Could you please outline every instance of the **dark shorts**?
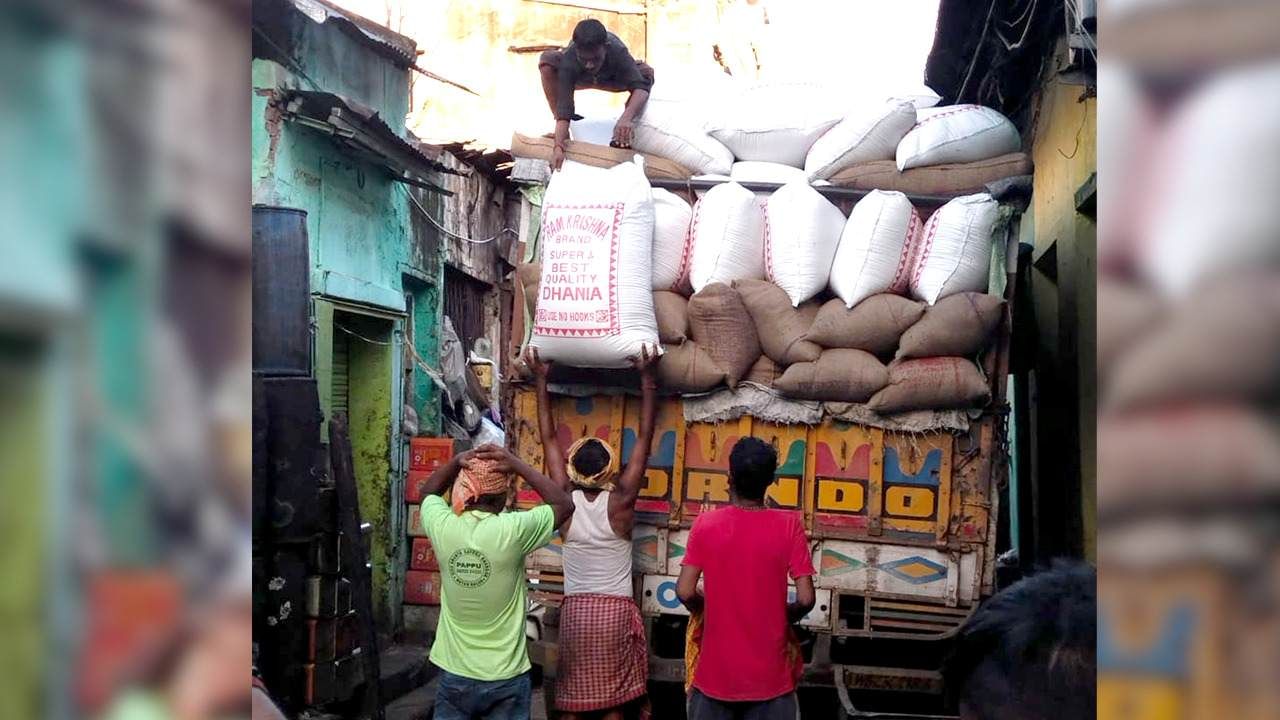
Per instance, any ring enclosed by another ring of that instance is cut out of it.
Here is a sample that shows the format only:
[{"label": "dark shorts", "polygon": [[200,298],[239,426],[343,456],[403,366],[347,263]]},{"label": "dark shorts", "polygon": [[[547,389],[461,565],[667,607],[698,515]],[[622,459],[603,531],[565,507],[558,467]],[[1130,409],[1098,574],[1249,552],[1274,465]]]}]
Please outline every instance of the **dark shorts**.
[{"label": "dark shorts", "polygon": [[689,720],[798,720],[798,701],[794,692],[770,700],[754,702],[727,702],[709,698],[694,687],[689,698],[687,707]]},{"label": "dark shorts", "polygon": [[470,679],[441,670],[439,678],[434,716],[435,720],[526,720],[530,717],[532,684],[530,672],[526,672],[514,678],[498,681],[483,681]]},{"label": "dark shorts", "polygon": [[[542,53],[539,60],[539,68],[548,67],[558,71],[564,56],[564,50],[547,50]],[[595,89],[613,92],[629,92],[631,88],[607,82],[603,82],[599,84],[593,84],[579,81],[575,85],[575,89]],[[636,65],[640,73],[651,85],[654,81],[655,76],[653,68],[643,61],[636,61]]]}]

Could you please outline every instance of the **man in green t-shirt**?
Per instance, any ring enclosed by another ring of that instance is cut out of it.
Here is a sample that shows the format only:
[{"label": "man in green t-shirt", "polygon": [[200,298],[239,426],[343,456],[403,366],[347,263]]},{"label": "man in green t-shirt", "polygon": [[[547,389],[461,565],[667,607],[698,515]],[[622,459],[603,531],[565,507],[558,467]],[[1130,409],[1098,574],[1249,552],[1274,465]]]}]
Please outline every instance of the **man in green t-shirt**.
[{"label": "man in green t-shirt", "polygon": [[[575,508],[570,497],[560,486],[501,447],[486,445],[458,456],[434,472],[428,480],[420,510],[421,520],[440,564],[442,581],[441,612],[430,660],[441,669],[434,717],[438,720],[473,719],[504,720],[530,717],[531,686],[525,634],[527,584],[524,557],[550,541],[553,531],[569,518]],[[546,503],[527,512],[503,512],[511,488],[474,497],[457,513],[439,496],[453,483],[460,471],[473,463],[523,478]]]}]

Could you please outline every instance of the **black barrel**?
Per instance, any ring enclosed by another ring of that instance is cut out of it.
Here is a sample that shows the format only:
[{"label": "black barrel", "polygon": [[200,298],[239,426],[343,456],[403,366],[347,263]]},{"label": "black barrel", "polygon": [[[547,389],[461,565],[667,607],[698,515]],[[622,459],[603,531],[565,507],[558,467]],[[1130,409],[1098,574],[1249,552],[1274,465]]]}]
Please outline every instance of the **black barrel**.
[{"label": "black barrel", "polygon": [[264,375],[283,376],[307,376],[311,374],[310,285],[310,262],[306,223],[307,213],[301,209],[255,205],[252,212],[253,348],[253,371]]}]

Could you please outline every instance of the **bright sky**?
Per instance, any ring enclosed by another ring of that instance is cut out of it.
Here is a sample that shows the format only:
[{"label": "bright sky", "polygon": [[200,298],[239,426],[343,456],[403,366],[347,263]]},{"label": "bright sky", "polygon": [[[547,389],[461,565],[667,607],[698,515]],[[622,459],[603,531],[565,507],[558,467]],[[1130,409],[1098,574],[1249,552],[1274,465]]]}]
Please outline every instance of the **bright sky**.
[{"label": "bright sky", "polygon": [[[648,59],[658,70],[654,98],[707,99],[727,77],[711,58],[710,45],[718,42],[732,56],[725,58],[730,67],[755,69],[747,40],[759,49],[762,80],[810,82],[831,87],[851,109],[862,104],[878,104],[889,96],[921,93],[924,64],[933,39],[938,0],[741,0],[728,4],[718,21],[713,0],[651,2],[656,19],[648,22]],[[422,66],[479,90],[482,99],[418,78],[410,124],[417,135],[435,142],[472,138],[489,147],[507,147],[513,130],[534,134],[550,131],[551,121],[534,68],[536,57],[509,53],[508,45],[567,41],[571,26],[552,32],[537,20],[556,10],[535,0],[333,0],[338,4],[381,23],[392,17],[391,28],[413,37],[423,52]],[[579,92],[578,111],[590,118],[616,115],[626,97],[598,92]],[[581,0],[583,5],[644,7],[627,0]],[[768,13],[769,25],[762,24],[762,13]]]},{"label": "bright sky", "polygon": [[921,86],[925,61],[933,41],[938,0],[764,0],[770,20],[766,37],[766,74],[777,79],[806,79],[879,97],[912,92]]}]

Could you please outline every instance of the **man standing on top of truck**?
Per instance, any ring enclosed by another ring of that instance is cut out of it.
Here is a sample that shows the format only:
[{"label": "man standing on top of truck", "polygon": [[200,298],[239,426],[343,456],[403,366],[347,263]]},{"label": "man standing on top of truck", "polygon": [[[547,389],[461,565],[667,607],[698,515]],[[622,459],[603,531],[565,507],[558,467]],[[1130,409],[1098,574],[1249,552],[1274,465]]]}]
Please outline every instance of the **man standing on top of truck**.
[{"label": "man standing on top of truck", "polygon": [[[524,720],[529,717],[532,690],[525,632],[527,593],[525,557],[549,541],[555,528],[573,514],[573,503],[561,487],[501,447],[487,445],[455,457],[428,477],[420,510],[423,526],[440,561],[442,584],[440,620],[429,659],[441,669],[434,716],[438,720]],[[513,474],[521,476],[546,503],[526,512],[504,512]],[[453,484],[452,508],[439,496]]]},{"label": "man standing on top of truck", "polygon": [[[698,637],[696,658],[686,658],[693,678],[687,707],[690,720],[796,720],[798,708],[795,691],[804,663],[789,628],[812,609],[816,600],[813,580],[814,568],[801,517],[798,512],[766,508],[765,493],[775,479],[778,455],[772,446],[754,437],[743,437],[730,452],[731,505],[699,515],[690,531],[676,594],[691,612],[690,636]],[[797,600],[788,604],[788,575],[796,581]],[[705,591],[697,587],[702,577]]]},{"label": "man standing on top of truck", "polygon": [[645,476],[654,431],[657,389],[654,370],[658,351],[642,347],[641,356],[632,360],[641,377],[642,399],[639,433],[626,466],[615,483],[613,478],[614,450],[596,437],[579,438],[569,449],[567,462],[558,443],[547,387],[548,363],[543,363],[533,347],[526,351],[525,361],[536,377],[539,425],[547,470],[552,479],[571,491],[575,512],[562,526],[565,595],[560,618],[560,640],[555,705],[568,719],[588,715],[606,720],[622,720],[624,706],[646,696],[648,669],[646,634],[633,592],[631,535],[636,501]]},{"label": "man standing on top of truck", "polygon": [[574,92],[578,89],[597,89],[613,92],[629,92],[630,96],[614,128],[612,142],[615,147],[627,148],[631,146],[634,122],[643,110],[654,81],[654,69],[644,62],[636,61],[619,38],[606,30],[603,24],[595,19],[587,19],[578,23],[573,31],[572,42],[562,50],[549,50],[540,55],[539,66],[544,93],[556,121],[551,166],[557,171],[563,163],[570,121],[583,119],[575,113]]}]

